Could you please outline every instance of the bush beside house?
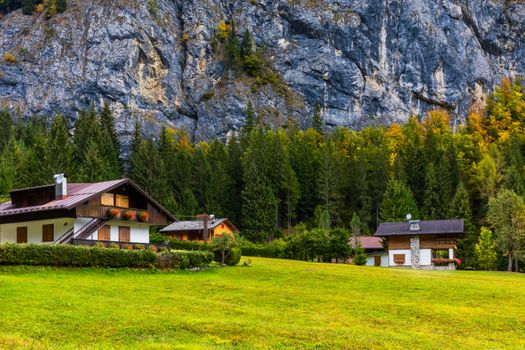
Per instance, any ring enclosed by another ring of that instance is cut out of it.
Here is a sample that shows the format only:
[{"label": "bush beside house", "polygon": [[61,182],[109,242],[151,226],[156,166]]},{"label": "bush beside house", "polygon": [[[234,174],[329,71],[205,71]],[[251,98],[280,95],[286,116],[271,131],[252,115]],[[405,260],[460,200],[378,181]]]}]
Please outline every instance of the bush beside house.
[{"label": "bush beside house", "polygon": [[179,250],[163,252],[158,254],[150,250],[133,250],[97,247],[90,247],[67,245],[7,244],[0,244],[0,265],[25,265],[71,267],[107,267],[120,268],[124,267],[137,268],[148,268],[156,266],[160,268],[178,268],[182,269],[203,267],[208,265],[213,261],[214,255],[208,251],[185,251]]},{"label": "bush beside house", "polygon": [[157,261],[157,257],[155,253],[151,251],[141,250],[128,250],[94,247],[87,247],[67,245],[4,244],[0,245],[0,264],[5,265],[39,265],[52,266],[85,267],[91,266],[98,267],[121,267],[144,268],[155,266]]}]

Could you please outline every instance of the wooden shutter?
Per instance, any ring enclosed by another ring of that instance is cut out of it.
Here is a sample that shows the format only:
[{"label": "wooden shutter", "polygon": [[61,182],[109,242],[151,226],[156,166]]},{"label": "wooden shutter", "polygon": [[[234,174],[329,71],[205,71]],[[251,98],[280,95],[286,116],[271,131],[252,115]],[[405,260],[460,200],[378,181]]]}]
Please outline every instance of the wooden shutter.
[{"label": "wooden shutter", "polygon": [[118,195],[117,193],[116,198],[116,206],[118,207],[125,208],[129,208],[129,197],[125,195]]},{"label": "wooden shutter", "polygon": [[98,240],[105,241],[109,241],[111,240],[110,225],[104,225],[103,227],[98,230]]},{"label": "wooden shutter", "polygon": [[27,243],[27,227],[17,227],[17,243]]},{"label": "wooden shutter", "polygon": [[404,264],[405,262],[405,254],[394,254],[394,263],[397,264]]},{"label": "wooden shutter", "polygon": [[42,241],[45,242],[53,242],[54,240],[54,224],[47,224],[42,226]]},{"label": "wooden shutter", "polygon": [[103,193],[101,197],[101,204],[105,206],[115,206],[114,194],[110,193]]},{"label": "wooden shutter", "polygon": [[130,242],[130,227],[120,226],[119,227],[119,242]]}]

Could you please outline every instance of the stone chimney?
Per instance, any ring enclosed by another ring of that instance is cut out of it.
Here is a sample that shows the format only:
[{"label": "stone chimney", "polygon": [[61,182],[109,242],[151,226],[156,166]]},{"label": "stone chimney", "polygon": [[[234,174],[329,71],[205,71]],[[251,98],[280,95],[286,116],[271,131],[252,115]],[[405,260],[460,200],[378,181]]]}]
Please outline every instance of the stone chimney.
[{"label": "stone chimney", "polygon": [[67,197],[67,179],[64,174],[56,174],[55,176],[54,174],[55,184],[55,191],[56,199],[58,200],[63,199]]}]

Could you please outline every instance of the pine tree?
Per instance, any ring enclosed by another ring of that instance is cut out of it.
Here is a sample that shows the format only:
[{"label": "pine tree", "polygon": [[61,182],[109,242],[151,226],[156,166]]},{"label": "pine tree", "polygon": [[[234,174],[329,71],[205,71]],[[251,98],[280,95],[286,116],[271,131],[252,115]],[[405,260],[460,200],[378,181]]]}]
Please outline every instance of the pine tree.
[{"label": "pine tree", "polygon": [[418,218],[419,214],[416,203],[410,190],[407,186],[396,180],[391,180],[387,186],[380,209],[380,216],[383,221],[404,221],[407,214],[411,213],[413,218]]},{"label": "pine tree", "polygon": [[120,158],[120,153],[121,145],[116,130],[114,118],[110,110],[108,105],[105,105],[99,117],[100,125],[101,123],[100,138],[100,151],[102,155],[108,163],[108,167],[105,171],[105,179],[115,179],[120,177],[122,173],[122,168]]},{"label": "pine tree", "polygon": [[350,228],[353,240],[354,247],[355,246],[356,246],[362,231],[361,225],[361,221],[358,215],[354,212],[352,216],[352,218],[350,222]]},{"label": "pine tree", "polygon": [[57,13],[62,13],[66,11],[67,9],[67,0],[56,0],[56,7]]},{"label": "pine tree", "polygon": [[249,30],[245,29],[242,40],[241,45],[240,51],[242,59],[245,60],[246,57],[251,56],[253,49],[253,41],[252,36]]},{"label": "pine tree", "polygon": [[22,13],[25,15],[32,15],[34,10],[35,4],[35,0],[22,0]]},{"label": "pine tree", "polygon": [[426,219],[440,219],[442,210],[441,207],[441,194],[439,186],[438,172],[434,163],[430,163],[427,168],[425,180],[425,188],[423,206],[423,212]]},{"label": "pine tree", "polygon": [[77,179],[81,182],[97,182],[101,181],[106,180],[104,176],[105,169],[107,168],[108,164],[100,153],[98,146],[94,140],[90,139],[83,154],[83,162],[79,165]]},{"label": "pine tree", "polygon": [[314,129],[321,134],[324,132],[324,123],[322,118],[321,109],[321,105],[317,101],[314,106],[312,118],[312,128]]},{"label": "pine tree", "polygon": [[230,181],[224,186],[225,202],[223,206],[226,217],[230,218],[235,223],[241,223],[241,193],[243,186],[243,168],[241,159],[242,157],[242,150],[239,142],[234,136],[228,141],[227,148],[227,158],[225,161],[225,170]]},{"label": "pine tree", "polygon": [[471,267],[475,266],[474,249],[477,239],[474,225],[473,224],[472,213],[470,203],[469,195],[463,183],[460,183],[457,188],[456,192],[450,206],[448,213],[448,218],[455,219],[464,219],[464,229],[466,234],[465,237],[458,242],[457,256],[461,258],[463,262],[461,266],[464,267]]},{"label": "pine tree", "polygon": [[10,114],[7,110],[2,110],[4,111],[0,111],[0,125],[2,126],[0,129],[0,152],[2,152],[8,143],[14,135],[14,123],[12,118]]},{"label": "pine tree", "polygon": [[367,261],[367,257],[365,251],[362,247],[360,240],[358,240],[357,243],[353,260],[354,264],[363,266],[364,265],[365,265]]},{"label": "pine tree", "polygon": [[71,174],[73,171],[73,146],[70,140],[66,118],[62,115],[56,115],[53,119],[50,130],[49,141],[47,144],[47,151],[46,162],[49,174],[51,175],[60,173]]},{"label": "pine tree", "polygon": [[245,146],[248,141],[251,133],[257,125],[257,116],[253,107],[252,101],[248,101],[245,114],[246,116],[244,125],[241,130],[241,141]]},{"label": "pine tree", "polygon": [[255,166],[251,165],[246,169],[245,180],[245,186],[242,192],[242,221],[244,229],[243,234],[249,239],[255,242],[259,242],[266,241],[272,238],[276,229],[277,214],[278,210],[277,201],[273,192],[269,185],[265,182],[263,177]]},{"label": "pine tree", "polygon": [[485,227],[482,227],[480,232],[479,241],[475,246],[475,254],[477,265],[480,269],[485,270],[494,270],[496,266],[496,262],[497,256],[496,249],[492,234],[492,231]]}]

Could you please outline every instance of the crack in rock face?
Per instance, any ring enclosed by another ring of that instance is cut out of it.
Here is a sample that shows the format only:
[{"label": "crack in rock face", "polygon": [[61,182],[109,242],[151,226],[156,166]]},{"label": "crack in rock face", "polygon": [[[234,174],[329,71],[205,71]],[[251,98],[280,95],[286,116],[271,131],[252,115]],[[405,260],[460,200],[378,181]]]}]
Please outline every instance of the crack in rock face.
[{"label": "crack in rock face", "polygon": [[[357,128],[373,123],[403,122],[412,114],[422,116],[430,109],[445,108],[455,116],[455,122],[461,122],[470,106],[483,100],[483,94],[490,91],[504,77],[516,77],[525,74],[525,3],[520,1],[466,0],[420,0],[406,1],[382,0],[259,0],[253,3],[242,0],[226,2],[218,0],[157,0],[158,10],[151,13],[147,2],[137,0],[91,1],[69,0],[69,10],[48,20],[41,14],[27,16],[16,10],[0,19],[0,58],[10,53],[16,57],[16,62],[0,62],[0,102],[3,107],[21,111],[24,115],[65,113],[72,122],[80,110],[93,104],[97,109],[107,103],[116,116],[118,131],[126,141],[135,120],[140,119],[151,134],[157,133],[163,125],[185,129],[195,141],[231,135],[244,125],[247,102],[251,101],[261,120],[273,128],[293,121],[304,127],[310,125],[315,104],[320,104],[327,125]],[[270,84],[255,87],[253,78],[228,68],[223,54],[218,48],[217,31],[221,22],[233,18],[240,40],[245,29],[251,33],[255,44],[265,50],[264,56],[287,89],[285,94]]]}]

